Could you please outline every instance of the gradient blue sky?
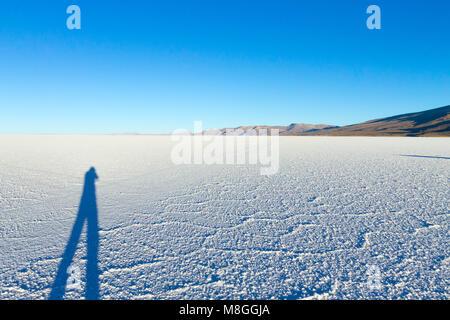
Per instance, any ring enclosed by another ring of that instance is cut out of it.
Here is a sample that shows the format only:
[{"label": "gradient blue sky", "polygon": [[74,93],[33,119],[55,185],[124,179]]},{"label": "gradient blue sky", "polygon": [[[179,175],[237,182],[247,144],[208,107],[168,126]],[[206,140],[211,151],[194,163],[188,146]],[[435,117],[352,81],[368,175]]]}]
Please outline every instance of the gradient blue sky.
[{"label": "gradient blue sky", "polygon": [[[62,134],[131,132],[150,133],[169,132],[177,128],[192,129],[194,120],[202,120],[205,128],[258,124],[287,125],[293,122],[318,123],[345,125],[385,116],[434,108],[450,104],[450,0],[382,1],[378,0],[252,1],[217,0],[153,1],[44,1],[5,0],[0,3],[0,133],[8,134],[49,133]],[[81,6],[82,28],[79,32],[66,29],[66,9],[71,3]],[[382,12],[382,30],[371,31],[366,28],[366,8],[372,4],[380,5]]]}]

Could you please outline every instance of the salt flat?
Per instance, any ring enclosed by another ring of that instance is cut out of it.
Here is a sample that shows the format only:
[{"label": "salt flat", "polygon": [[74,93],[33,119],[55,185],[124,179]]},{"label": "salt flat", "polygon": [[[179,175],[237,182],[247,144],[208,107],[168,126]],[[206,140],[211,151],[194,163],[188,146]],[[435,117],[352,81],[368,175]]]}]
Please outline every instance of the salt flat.
[{"label": "salt flat", "polygon": [[[0,299],[48,299],[78,211],[86,172],[94,166],[99,177],[95,185],[99,224],[98,237],[98,289],[100,299],[284,299],[319,298],[356,299],[381,298],[424,299],[431,298],[448,299],[450,295],[449,204],[450,138],[438,138],[280,137],[280,172],[270,176],[263,176],[256,165],[174,165],[169,158],[174,142],[168,136],[0,136]],[[83,298],[86,275],[87,239],[83,231],[72,263],[81,269],[81,289],[68,289],[64,298]],[[370,266],[375,266],[380,272],[380,286],[374,290],[368,284]]]}]

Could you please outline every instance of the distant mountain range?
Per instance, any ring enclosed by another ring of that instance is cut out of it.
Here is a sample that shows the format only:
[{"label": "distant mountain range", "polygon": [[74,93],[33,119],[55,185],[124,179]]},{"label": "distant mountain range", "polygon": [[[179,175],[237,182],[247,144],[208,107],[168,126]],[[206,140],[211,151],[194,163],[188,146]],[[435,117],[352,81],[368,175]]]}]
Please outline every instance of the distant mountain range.
[{"label": "distant mountain range", "polygon": [[253,130],[267,129],[270,135],[270,129],[278,129],[281,136],[450,136],[450,106],[446,106],[425,111],[405,114],[384,118],[367,121],[362,123],[339,127],[334,125],[293,123],[288,126],[242,126],[234,128],[225,128],[217,130],[209,130],[204,132],[204,134],[222,135],[249,135]]},{"label": "distant mountain range", "polygon": [[326,129],[337,128],[337,126],[322,124],[316,125],[312,124],[294,123],[287,126],[268,126],[264,125],[254,126],[243,126],[232,128],[225,128],[217,130],[208,130],[204,132],[204,134],[221,135],[248,135],[255,131],[258,132],[262,130],[266,129],[269,135],[271,129],[278,129],[280,135],[284,135],[289,136],[301,134],[307,132],[311,132],[319,130]]}]

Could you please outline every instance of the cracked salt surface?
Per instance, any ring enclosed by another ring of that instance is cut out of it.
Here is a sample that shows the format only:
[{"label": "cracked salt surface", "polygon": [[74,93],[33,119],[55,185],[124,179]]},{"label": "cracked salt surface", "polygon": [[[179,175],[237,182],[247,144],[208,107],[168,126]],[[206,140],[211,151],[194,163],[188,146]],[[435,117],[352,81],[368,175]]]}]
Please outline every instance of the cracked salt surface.
[{"label": "cracked salt surface", "polygon": [[[449,298],[449,205],[450,139],[444,138],[280,137],[280,172],[272,176],[261,176],[257,166],[203,165],[174,166],[170,161],[171,141],[169,137],[135,136],[0,136],[0,299],[45,299],[49,296],[57,270],[78,211],[85,173],[93,165],[100,178],[96,184],[99,225],[99,294],[102,299],[360,299],[394,298],[409,299]],[[82,287],[86,276],[86,237],[84,229],[73,261],[80,266]],[[381,270],[381,287],[375,291],[367,286],[367,270],[373,264]],[[84,290],[66,291],[65,298],[84,298]]]}]

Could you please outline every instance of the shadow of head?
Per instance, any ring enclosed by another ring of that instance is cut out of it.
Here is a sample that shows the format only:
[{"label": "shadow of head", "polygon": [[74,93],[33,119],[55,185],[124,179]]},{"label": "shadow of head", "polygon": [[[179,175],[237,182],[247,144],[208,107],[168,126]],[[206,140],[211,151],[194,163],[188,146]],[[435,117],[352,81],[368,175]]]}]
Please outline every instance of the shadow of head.
[{"label": "shadow of head", "polygon": [[86,172],[85,177],[85,183],[94,183],[98,178],[98,176],[94,167],[92,167]]}]

